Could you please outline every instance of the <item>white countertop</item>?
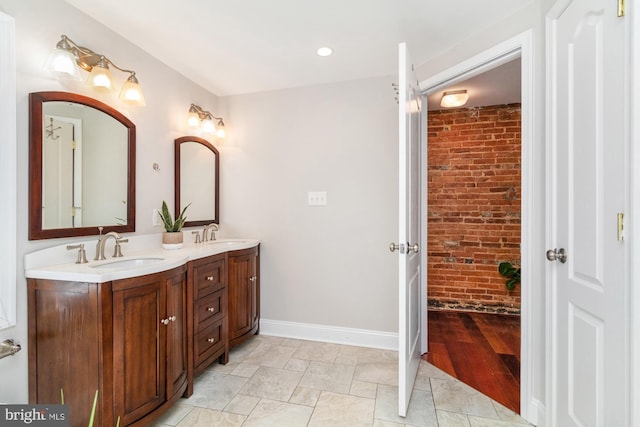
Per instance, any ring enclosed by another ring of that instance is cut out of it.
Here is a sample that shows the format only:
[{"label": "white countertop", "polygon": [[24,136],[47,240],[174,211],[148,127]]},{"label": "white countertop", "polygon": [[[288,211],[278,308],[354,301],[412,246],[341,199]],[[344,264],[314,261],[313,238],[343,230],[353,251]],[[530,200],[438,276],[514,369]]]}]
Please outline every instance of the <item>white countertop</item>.
[{"label": "white countertop", "polygon": [[[80,242],[76,242],[72,244],[84,243],[87,254],[88,264],[76,264],[78,249],[66,250],[66,244],[44,249],[25,255],[25,274],[27,278],[33,278],[98,283],[155,273],[172,269],[193,260],[230,251],[252,248],[260,244],[259,240],[250,238],[220,239],[214,241],[197,244],[186,241],[181,249],[162,249],[161,234],[154,235],[124,236],[130,241],[121,245],[124,257],[111,258],[114,248],[114,239],[108,239],[105,249],[107,260],[99,261],[93,261],[97,239]],[[149,262],[138,265],[119,261],[136,260],[143,259]]]}]

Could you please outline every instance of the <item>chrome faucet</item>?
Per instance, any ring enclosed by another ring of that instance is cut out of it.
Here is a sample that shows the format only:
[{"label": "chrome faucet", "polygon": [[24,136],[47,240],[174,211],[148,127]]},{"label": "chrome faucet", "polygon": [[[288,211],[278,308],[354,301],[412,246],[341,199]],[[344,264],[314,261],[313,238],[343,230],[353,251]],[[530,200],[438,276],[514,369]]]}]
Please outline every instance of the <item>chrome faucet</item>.
[{"label": "chrome faucet", "polygon": [[[205,242],[209,240],[215,241],[216,239],[215,232],[219,230],[219,228],[218,224],[212,223],[211,224],[205,225],[203,230],[203,234],[202,241]],[[209,239],[209,230],[211,233],[211,239]]]},{"label": "chrome faucet", "polygon": [[105,244],[109,237],[113,237],[117,244],[120,239],[121,239],[120,235],[116,232],[107,232],[104,236],[101,236],[97,243],[96,248],[96,254],[93,260],[106,260],[104,253]]}]

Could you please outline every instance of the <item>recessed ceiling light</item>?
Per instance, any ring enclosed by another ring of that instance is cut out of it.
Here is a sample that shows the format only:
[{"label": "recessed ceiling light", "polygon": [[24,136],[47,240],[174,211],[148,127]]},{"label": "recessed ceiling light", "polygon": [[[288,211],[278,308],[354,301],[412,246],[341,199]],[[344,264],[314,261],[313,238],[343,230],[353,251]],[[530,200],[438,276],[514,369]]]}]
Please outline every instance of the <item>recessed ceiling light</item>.
[{"label": "recessed ceiling light", "polygon": [[317,53],[318,55],[323,57],[330,56],[333,52],[333,50],[329,47],[320,47],[317,51]]}]

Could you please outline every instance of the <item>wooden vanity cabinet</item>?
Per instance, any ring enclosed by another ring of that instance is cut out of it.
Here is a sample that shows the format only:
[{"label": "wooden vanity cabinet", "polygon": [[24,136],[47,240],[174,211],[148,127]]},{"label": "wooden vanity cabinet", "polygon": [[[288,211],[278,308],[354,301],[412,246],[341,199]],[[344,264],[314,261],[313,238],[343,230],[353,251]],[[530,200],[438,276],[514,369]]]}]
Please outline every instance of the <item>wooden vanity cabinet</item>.
[{"label": "wooden vanity cabinet", "polygon": [[217,360],[224,364],[228,363],[229,347],[227,332],[228,328],[227,309],[228,305],[227,282],[226,255],[225,253],[189,262],[189,287],[193,293],[192,299],[193,303],[193,371],[196,375],[203,371],[210,364]]},{"label": "wooden vanity cabinet", "polygon": [[88,424],[94,393],[99,390],[96,425],[113,426],[120,416],[120,426],[137,425],[148,425],[187,390],[189,336],[188,331],[186,265],[168,271],[137,277],[98,284],[36,279],[28,279],[29,329],[29,403],[60,403],[60,389],[65,391],[65,401],[69,406],[70,426],[84,426]]},{"label": "wooden vanity cabinet", "polygon": [[114,414],[121,417],[121,425],[131,425],[159,407],[174,401],[183,395],[187,387],[188,349],[186,266],[171,271],[114,281],[112,282],[113,300],[113,363],[114,385]]},{"label": "wooden vanity cabinet", "polygon": [[229,281],[228,286],[229,308],[229,343],[231,349],[255,334],[259,333],[260,303],[259,246],[242,250],[228,252],[228,269]]}]

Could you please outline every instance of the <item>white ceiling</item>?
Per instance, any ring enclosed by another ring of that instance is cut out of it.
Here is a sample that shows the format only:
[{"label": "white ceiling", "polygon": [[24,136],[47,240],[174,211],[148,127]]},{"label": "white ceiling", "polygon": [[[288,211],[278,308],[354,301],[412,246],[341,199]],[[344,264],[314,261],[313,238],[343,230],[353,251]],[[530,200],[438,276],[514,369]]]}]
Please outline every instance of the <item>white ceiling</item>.
[{"label": "white ceiling", "polygon": [[[257,92],[372,77],[391,75],[397,72],[397,44],[407,41],[415,65],[419,65],[445,51],[461,40],[509,16],[534,0],[245,0],[192,0],[170,1],[146,0],[65,0],[70,4],[102,23],[169,66],[213,93],[222,96]],[[316,55],[317,47],[330,46],[335,54],[324,58]],[[144,86],[144,75],[139,75],[140,82]]]}]

